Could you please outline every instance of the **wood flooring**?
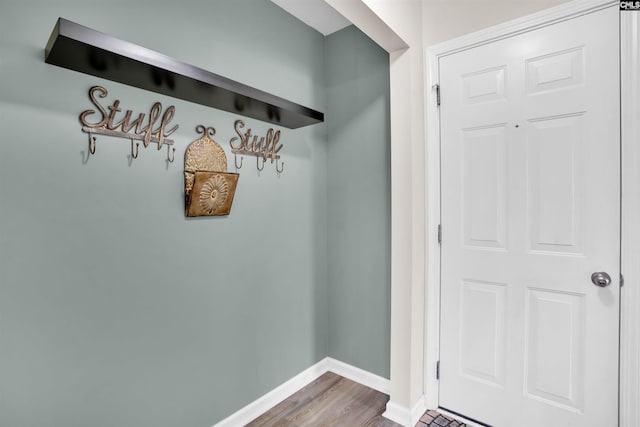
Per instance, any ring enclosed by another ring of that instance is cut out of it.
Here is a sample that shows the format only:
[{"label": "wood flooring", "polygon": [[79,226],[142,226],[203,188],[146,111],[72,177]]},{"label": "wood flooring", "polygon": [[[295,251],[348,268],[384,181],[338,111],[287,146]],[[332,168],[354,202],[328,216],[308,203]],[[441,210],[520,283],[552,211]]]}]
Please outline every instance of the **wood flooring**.
[{"label": "wood flooring", "polygon": [[403,427],[398,424],[381,417],[389,397],[382,393],[347,379],[331,372],[327,372],[316,380],[294,394],[248,424],[247,427]]}]

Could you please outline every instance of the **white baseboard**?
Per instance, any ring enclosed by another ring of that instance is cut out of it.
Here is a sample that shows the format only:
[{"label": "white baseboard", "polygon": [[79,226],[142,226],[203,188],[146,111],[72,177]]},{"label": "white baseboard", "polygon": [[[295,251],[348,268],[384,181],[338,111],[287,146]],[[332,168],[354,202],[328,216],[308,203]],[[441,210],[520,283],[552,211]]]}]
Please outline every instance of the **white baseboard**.
[{"label": "white baseboard", "polygon": [[231,415],[214,425],[214,427],[233,427],[244,426],[282,401],[297,391],[327,372],[327,361],[324,359],[297,375]]},{"label": "white baseboard", "polygon": [[426,404],[426,400],[423,395],[414,405],[411,411],[411,422],[410,426],[412,427],[416,425],[416,424],[422,416],[426,412],[428,408]]},{"label": "white baseboard", "polygon": [[396,402],[389,401],[386,406],[386,411],[383,413],[383,417],[388,419],[392,421],[405,427],[409,425],[411,416],[411,411],[407,407],[394,403]]},{"label": "white baseboard", "polygon": [[414,427],[422,415],[426,412],[427,408],[425,402],[424,396],[421,396],[411,409],[391,401],[387,402],[386,410],[383,414],[384,417],[392,421],[405,427]]},{"label": "white baseboard", "polygon": [[323,359],[328,363],[327,370],[363,385],[388,395],[390,392],[390,380],[364,370],[348,364],[329,357]]},{"label": "white baseboard", "polygon": [[255,419],[325,373],[330,371],[351,380],[386,394],[389,394],[390,384],[389,380],[361,369],[329,357],[327,357],[264,395],[216,424],[212,427],[234,427],[243,426]]}]

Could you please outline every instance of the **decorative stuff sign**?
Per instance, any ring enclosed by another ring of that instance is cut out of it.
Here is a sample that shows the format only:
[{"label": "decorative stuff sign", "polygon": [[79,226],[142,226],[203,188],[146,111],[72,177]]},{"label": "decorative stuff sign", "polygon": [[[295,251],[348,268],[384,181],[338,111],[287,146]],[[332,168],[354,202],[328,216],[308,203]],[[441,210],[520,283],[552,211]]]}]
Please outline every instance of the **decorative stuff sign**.
[{"label": "decorative stuff sign", "polygon": [[[142,141],[145,148],[152,142],[157,144],[158,151],[167,144],[167,160],[172,163],[175,159],[175,148],[171,151],[169,150],[175,141],[167,138],[177,130],[179,125],[168,127],[175,114],[175,106],[170,106],[164,112],[161,102],[154,103],[148,114],[142,113],[138,114],[136,118],[132,120],[134,114],[132,110],[128,110],[121,115],[120,101],[116,100],[109,106],[105,108],[97,98],[105,98],[108,94],[107,90],[100,86],[93,86],[89,92],[89,98],[97,110],[89,109],[82,112],[79,117],[83,131],[89,134],[89,154],[95,154],[96,146],[96,138],[94,134],[108,135],[131,140],[131,159],[137,159],[139,143],[134,144],[134,140]],[[98,115],[98,121],[90,122],[88,118],[94,115]]]},{"label": "decorative stuff sign", "polygon": [[227,173],[227,158],[221,146],[211,138],[217,133],[213,127],[205,127],[201,125],[196,127],[196,132],[204,135],[189,145],[185,153],[184,169],[185,193],[185,213],[186,217],[229,215],[239,177],[238,173]]},{"label": "decorative stuff sign", "polygon": [[[241,130],[246,126],[243,120],[236,120],[234,124],[234,128],[238,136],[232,138],[229,142],[232,151],[234,155],[234,162],[236,169],[242,168],[243,158],[240,159],[240,165],[237,161],[237,155],[248,155],[256,157],[257,169],[261,172],[264,168],[264,164],[268,158],[272,164],[276,162],[275,168],[278,174],[282,173],[284,168],[284,162],[279,163],[280,155],[278,154],[284,146],[279,142],[281,134],[279,130],[274,132],[274,128],[269,128],[265,136],[252,135],[252,131],[250,127],[244,132]],[[262,168],[260,165],[260,158],[262,158]]]}]

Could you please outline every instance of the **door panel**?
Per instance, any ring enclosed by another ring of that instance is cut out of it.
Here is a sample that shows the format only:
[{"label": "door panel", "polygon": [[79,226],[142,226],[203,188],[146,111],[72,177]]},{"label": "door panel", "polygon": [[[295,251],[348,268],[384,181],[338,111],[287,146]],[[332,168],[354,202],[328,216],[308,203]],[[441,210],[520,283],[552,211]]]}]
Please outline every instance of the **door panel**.
[{"label": "door panel", "polygon": [[584,231],[582,227],[583,212],[578,207],[583,206],[579,189],[585,180],[582,164],[580,143],[585,138],[582,133],[584,126],[584,113],[579,114],[539,119],[530,121],[527,142],[527,181],[529,236],[529,249],[533,251],[572,253],[576,255],[583,255],[582,238]]},{"label": "door panel", "polygon": [[544,289],[527,288],[526,322],[525,385],[526,394],[545,403],[565,408],[571,411],[582,411],[584,407],[583,393],[578,393],[585,388],[583,383],[585,338],[584,321],[584,295],[555,292]]},{"label": "door panel", "polygon": [[[535,427],[550,426],[613,427],[617,425],[620,205],[618,11],[613,7],[440,58],[441,114],[441,218],[443,230],[441,280],[440,406],[496,427]],[[614,281],[603,289],[591,283],[592,272],[607,271]]]},{"label": "door panel", "polygon": [[462,154],[464,165],[463,172],[463,222],[464,244],[480,248],[505,248],[506,228],[506,144],[505,136],[506,130],[504,125],[463,130],[462,140],[463,146]]},{"label": "door panel", "polygon": [[[475,380],[497,386],[504,386],[505,375],[504,356],[505,340],[506,336],[504,327],[506,302],[505,298],[506,290],[505,284],[474,281],[462,281],[461,297],[462,301],[460,314],[461,320],[460,334],[461,356],[460,366],[462,375]],[[479,336],[483,337],[482,341],[474,339]]]}]

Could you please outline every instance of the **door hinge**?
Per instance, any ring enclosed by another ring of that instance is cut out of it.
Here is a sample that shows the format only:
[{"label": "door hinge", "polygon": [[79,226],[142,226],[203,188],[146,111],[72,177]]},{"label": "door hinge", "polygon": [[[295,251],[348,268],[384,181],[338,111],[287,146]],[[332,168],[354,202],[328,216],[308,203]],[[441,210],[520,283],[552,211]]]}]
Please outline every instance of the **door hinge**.
[{"label": "door hinge", "polygon": [[440,86],[439,84],[435,84],[431,87],[435,90],[436,94],[436,101],[438,108],[441,104],[441,95]]},{"label": "door hinge", "polygon": [[436,379],[439,380],[440,378],[440,361],[437,361],[436,364]]},{"label": "door hinge", "polygon": [[440,245],[442,242],[442,228],[441,224],[438,225],[437,236],[438,244]]},{"label": "door hinge", "polygon": [[624,278],[621,272],[620,275],[620,287],[623,287],[624,285]]}]

